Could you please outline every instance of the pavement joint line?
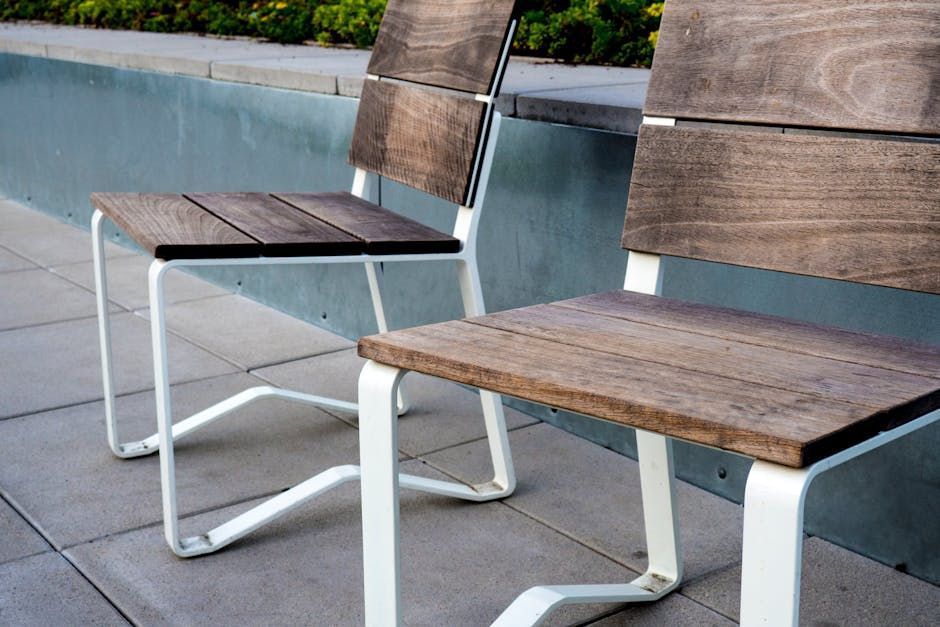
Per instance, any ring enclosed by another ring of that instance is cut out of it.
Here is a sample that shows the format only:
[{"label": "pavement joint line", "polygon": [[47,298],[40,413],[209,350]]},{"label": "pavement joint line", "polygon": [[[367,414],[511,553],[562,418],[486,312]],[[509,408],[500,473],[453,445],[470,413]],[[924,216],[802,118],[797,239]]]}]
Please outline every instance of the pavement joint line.
[{"label": "pavement joint line", "polygon": [[[480,437],[474,438],[457,443],[441,447],[436,449],[415,454],[415,458],[428,463],[436,468],[433,463],[426,461],[425,456],[433,455],[453,448],[487,440],[488,436],[485,435]],[[525,414],[538,422],[513,427],[507,427],[507,432],[515,432],[538,426],[544,422],[536,417]]]},{"label": "pavement joint line", "polygon": [[[92,399],[82,400],[76,402],[39,409],[6,416],[0,416],[0,422],[16,419],[25,418],[43,413],[55,411],[97,403],[102,403],[105,397],[101,396]],[[178,386],[207,381],[223,377],[232,376],[240,374],[244,374],[250,376],[254,376],[261,382],[266,382],[256,376],[244,371],[238,371],[188,379],[170,384],[171,390]],[[114,398],[118,399],[142,393],[154,391],[153,387],[146,387],[116,394]]]},{"label": "pavement joint line", "polygon": [[95,583],[93,579],[78,567],[72,560],[69,555],[62,552],[57,553],[101,596],[128,624],[133,625],[137,624],[117,605],[117,603],[113,600]]},{"label": "pavement joint line", "polygon": [[[0,334],[11,332],[22,331],[28,329],[45,327],[57,324],[87,320],[97,318],[97,314],[88,315],[88,316],[81,316],[31,324],[4,328],[0,329]],[[130,313],[125,311],[119,311],[110,313]]]},{"label": "pavement joint line", "polygon": [[626,82],[618,81],[617,82],[579,85],[573,85],[565,87],[548,87],[520,90],[513,90],[505,94],[507,96],[523,96],[530,97],[530,94],[534,94],[559,91],[566,91],[612,87],[621,87],[647,84],[647,81],[630,81]]},{"label": "pavement joint line", "polygon": [[[305,356],[286,359],[251,367],[246,371],[254,374],[257,370],[284,365],[299,361],[322,357],[345,351],[349,351],[356,350],[356,346],[352,346],[329,350]],[[300,318],[296,318],[290,314],[284,314],[303,322],[305,322],[317,329],[324,330],[316,325],[308,322]],[[256,374],[259,378],[269,382],[273,385],[277,385],[264,377]],[[354,341],[334,333],[334,335],[350,341]]]},{"label": "pavement joint line", "polygon": [[104,593],[102,589],[93,582],[69,557],[63,553],[63,549],[58,548],[52,539],[38,523],[6,491],[0,488],[0,499],[8,505],[50,546],[51,550],[34,554],[39,555],[48,552],[54,552],[61,556],[102,598],[128,623],[133,624],[125,613]]},{"label": "pavement joint line", "polygon": [[[234,367],[238,368],[241,372],[250,373],[254,370],[305,359],[313,358],[352,348],[350,347],[309,354],[285,360],[280,362],[266,363],[254,366],[249,366],[236,362],[231,358],[220,353],[183,333],[170,328],[167,322],[166,331],[168,336],[172,335],[202,350]],[[205,297],[186,302],[205,301],[232,296],[240,296],[253,303],[268,307],[264,304],[237,293],[230,293]],[[150,321],[149,314],[149,307],[134,309],[130,313],[144,320]],[[273,310],[322,330],[326,331],[314,324],[275,309]],[[173,305],[167,305],[168,308]]]}]

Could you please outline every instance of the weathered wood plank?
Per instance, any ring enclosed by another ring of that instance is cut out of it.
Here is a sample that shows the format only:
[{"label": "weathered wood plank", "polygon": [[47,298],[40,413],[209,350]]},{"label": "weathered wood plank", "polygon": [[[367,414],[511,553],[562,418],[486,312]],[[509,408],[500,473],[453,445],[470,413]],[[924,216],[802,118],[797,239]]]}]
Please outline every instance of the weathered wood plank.
[{"label": "weathered wood plank", "polygon": [[551,305],[539,305],[494,314],[469,320],[484,326],[638,360],[642,360],[766,386],[771,394],[780,389],[866,406],[875,410],[907,402],[940,389],[940,380],[871,366],[844,362],[768,347],[635,322],[622,318]]},{"label": "weathered wood plank", "polygon": [[474,100],[420,90],[389,82],[368,80],[364,84],[348,160],[351,164],[430,193],[457,204],[466,204],[472,195],[470,187],[477,149],[484,126],[485,104]]},{"label": "weathered wood plank", "polygon": [[215,215],[261,242],[265,256],[335,255],[356,254],[363,252],[364,244],[357,238],[267,194],[259,193],[188,193],[186,197]]},{"label": "weathered wood plank", "polygon": [[423,254],[457,252],[460,248],[460,241],[452,236],[440,232],[407,217],[359,198],[347,192],[331,193],[279,193],[274,196],[306,213],[347,233],[363,242],[365,252],[372,254]]},{"label": "weathered wood plank", "polygon": [[252,257],[261,255],[261,244],[178,194],[130,193],[94,193],[91,197],[92,206],[100,210],[154,257],[162,259],[232,257]]},{"label": "weathered wood plank", "polygon": [[940,145],[925,143],[650,126],[641,127],[622,241],[624,248],[940,294]]},{"label": "weathered wood plank", "polygon": [[368,73],[477,93],[488,93],[493,81],[512,15],[514,2],[510,0],[389,0],[368,67]]},{"label": "weathered wood plank", "polygon": [[773,316],[693,303],[621,290],[617,290],[558,302],[554,305],[633,321],[666,329],[674,329],[743,343],[770,347],[855,364],[861,364],[940,379],[940,346],[934,346],[893,337],[851,331]]},{"label": "weathered wood plank", "polygon": [[362,338],[358,347],[362,357],[529,400],[798,468],[871,435],[886,425],[914,418],[940,403],[940,393],[880,412],[856,405],[658,364],[493,329],[466,321],[455,321]]},{"label": "weathered wood plank", "polygon": [[645,106],[646,115],[932,135],[940,135],[940,3],[933,0],[913,1],[881,0],[832,0],[824,3],[802,0],[742,2],[738,0],[671,0],[666,3]]}]

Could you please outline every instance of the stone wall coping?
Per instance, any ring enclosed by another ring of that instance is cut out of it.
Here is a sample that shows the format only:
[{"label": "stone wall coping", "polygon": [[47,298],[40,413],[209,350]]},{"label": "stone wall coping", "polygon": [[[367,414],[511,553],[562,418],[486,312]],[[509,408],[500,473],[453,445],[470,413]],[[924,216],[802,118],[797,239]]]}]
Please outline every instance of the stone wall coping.
[{"label": "stone wall coping", "polygon": [[[370,51],[312,45],[285,45],[268,43],[246,38],[219,38],[199,35],[107,30],[33,23],[0,23],[0,52],[251,84],[358,98]],[[636,133],[641,120],[649,73],[647,69],[565,64],[522,57],[511,57],[496,108],[505,116],[627,133]]]}]

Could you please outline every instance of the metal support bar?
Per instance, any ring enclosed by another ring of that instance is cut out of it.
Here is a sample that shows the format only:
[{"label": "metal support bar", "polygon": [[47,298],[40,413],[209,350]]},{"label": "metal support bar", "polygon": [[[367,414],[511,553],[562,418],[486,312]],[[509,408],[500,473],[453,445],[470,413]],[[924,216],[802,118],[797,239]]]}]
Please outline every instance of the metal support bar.
[{"label": "metal support bar", "polygon": [[643,508],[649,564],[645,573],[628,584],[538,586],[525,591],[493,623],[493,627],[513,627],[523,625],[537,625],[543,622],[552,610],[563,605],[590,603],[622,603],[655,601],[669,593],[679,585],[682,575],[681,550],[675,500],[675,484],[672,442],[665,436],[637,430],[637,444]]},{"label": "metal support bar", "polygon": [[745,626],[798,626],[799,612],[804,510],[805,498],[811,483],[818,475],[859,456],[940,420],[940,411],[935,411],[870,439],[805,468],[797,469],[762,461],[754,461],[746,483],[745,499],[741,594],[741,624]]}]

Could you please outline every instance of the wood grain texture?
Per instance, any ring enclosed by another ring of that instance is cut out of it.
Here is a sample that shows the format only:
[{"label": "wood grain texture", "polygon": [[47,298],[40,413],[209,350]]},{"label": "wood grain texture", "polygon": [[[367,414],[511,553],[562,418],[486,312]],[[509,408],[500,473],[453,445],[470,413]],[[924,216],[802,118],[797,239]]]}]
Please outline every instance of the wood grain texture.
[{"label": "wood grain texture", "polygon": [[874,410],[905,403],[940,388],[940,379],[793,352],[780,348],[769,347],[632,321],[621,317],[602,315],[569,307],[540,305],[472,319],[472,322],[493,328],[638,360],[647,361],[780,389],[866,406]]},{"label": "wood grain texture", "polygon": [[894,337],[847,330],[774,316],[694,303],[622,290],[616,290],[553,303],[559,307],[566,307],[664,328],[696,333],[705,336],[727,339],[736,342],[777,348],[800,354],[822,357],[851,364],[861,364],[940,379],[940,347]]},{"label": "wood grain texture", "polygon": [[940,134],[940,4],[934,0],[834,0],[822,3],[809,0],[770,1],[758,0],[671,0],[666,3],[644,113],[655,116],[934,135]]},{"label": "wood grain texture", "polygon": [[624,356],[484,326],[485,318],[426,326],[360,339],[359,355],[404,369],[417,371],[555,407],[794,467],[804,466],[877,433],[881,429],[910,420],[940,406],[940,384],[936,383],[933,391],[900,405],[889,404],[880,410],[823,397]]},{"label": "wood grain texture", "polygon": [[363,242],[341,230],[267,194],[259,193],[189,193],[184,196],[258,241],[263,245],[262,253],[266,256],[335,255],[357,254],[364,251]]},{"label": "wood grain texture", "polygon": [[180,195],[176,194],[104,193],[94,193],[91,197],[91,203],[122,229],[136,242],[156,258],[163,259],[229,257],[252,257],[261,255],[261,244]]},{"label": "wood grain texture", "polygon": [[485,104],[474,100],[420,90],[391,82],[367,80],[364,84],[349,156],[350,164],[414,187],[458,204],[467,204],[472,195],[470,188],[478,145],[484,126]]},{"label": "wood grain texture", "polygon": [[390,0],[387,5],[368,67],[368,73],[460,90],[484,94],[490,92],[511,19],[514,0]]},{"label": "wood grain texture", "polygon": [[728,131],[643,125],[639,135],[622,243],[628,249],[940,294],[940,145],[930,143]]},{"label": "wood grain texture", "polygon": [[440,232],[407,217],[357,197],[347,192],[331,193],[279,193],[276,197],[310,215],[354,237],[363,243],[365,252],[372,254],[424,254],[458,252],[460,248],[460,241],[452,236]]}]

